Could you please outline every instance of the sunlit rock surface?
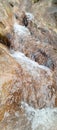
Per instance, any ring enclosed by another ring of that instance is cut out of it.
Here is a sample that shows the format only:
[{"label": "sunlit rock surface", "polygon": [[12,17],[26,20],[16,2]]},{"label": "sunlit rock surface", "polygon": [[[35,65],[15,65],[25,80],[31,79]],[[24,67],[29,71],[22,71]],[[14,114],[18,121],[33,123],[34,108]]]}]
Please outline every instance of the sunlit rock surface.
[{"label": "sunlit rock surface", "polygon": [[[53,30],[57,30],[56,27],[57,26],[57,16],[56,13],[57,13],[57,9],[56,9],[57,7],[55,0],[49,0],[48,2],[47,0],[39,0],[39,2],[38,3],[33,4],[33,6],[32,6],[32,12],[35,16],[38,22],[42,26],[42,25],[45,26],[46,25],[46,27],[52,28]],[[55,7],[53,8],[53,7]],[[52,2],[53,1],[53,2]],[[53,3],[53,4],[52,3]],[[55,5],[55,6],[54,6]],[[37,17],[38,16],[38,17]]]},{"label": "sunlit rock surface", "polygon": [[4,0],[0,0],[0,130],[52,130],[57,130],[57,1],[55,0]]},{"label": "sunlit rock surface", "polygon": [[[11,57],[7,50],[4,49],[2,45],[2,48],[0,44],[0,110],[1,108],[0,112],[0,116],[1,114],[0,119],[1,119],[5,111],[10,111],[14,109],[14,110],[17,109],[21,102],[21,101],[25,101],[30,105],[37,108],[41,108],[46,106],[50,106],[50,107],[55,105],[55,84],[53,80],[53,74],[51,70],[46,67],[38,65],[37,63],[24,56],[23,54],[18,52],[13,52],[15,53],[11,54]],[[17,61],[15,61],[12,57],[16,58]]]}]

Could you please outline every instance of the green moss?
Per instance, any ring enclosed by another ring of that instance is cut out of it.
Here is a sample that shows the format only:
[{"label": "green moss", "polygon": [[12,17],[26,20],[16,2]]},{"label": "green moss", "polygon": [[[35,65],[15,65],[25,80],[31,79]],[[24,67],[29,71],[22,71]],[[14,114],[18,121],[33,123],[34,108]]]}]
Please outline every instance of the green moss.
[{"label": "green moss", "polygon": [[32,0],[33,3],[36,3],[40,0]]},{"label": "green moss", "polygon": [[52,0],[52,3],[57,5],[57,0]]}]

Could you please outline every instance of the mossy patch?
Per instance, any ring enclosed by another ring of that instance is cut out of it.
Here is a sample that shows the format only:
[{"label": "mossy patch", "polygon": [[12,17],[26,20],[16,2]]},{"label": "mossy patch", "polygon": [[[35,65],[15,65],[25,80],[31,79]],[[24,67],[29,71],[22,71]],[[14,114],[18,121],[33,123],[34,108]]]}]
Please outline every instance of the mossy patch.
[{"label": "mossy patch", "polygon": [[40,0],[32,0],[33,3],[36,3]]}]

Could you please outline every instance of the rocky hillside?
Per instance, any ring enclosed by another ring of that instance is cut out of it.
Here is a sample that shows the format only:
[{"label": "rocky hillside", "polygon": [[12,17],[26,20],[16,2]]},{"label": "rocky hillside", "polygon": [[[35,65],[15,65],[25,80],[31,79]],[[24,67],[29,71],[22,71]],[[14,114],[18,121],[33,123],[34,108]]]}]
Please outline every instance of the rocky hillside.
[{"label": "rocky hillside", "polygon": [[52,130],[57,130],[57,1],[55,0],[4,0],[0,0],[0,130]]}]

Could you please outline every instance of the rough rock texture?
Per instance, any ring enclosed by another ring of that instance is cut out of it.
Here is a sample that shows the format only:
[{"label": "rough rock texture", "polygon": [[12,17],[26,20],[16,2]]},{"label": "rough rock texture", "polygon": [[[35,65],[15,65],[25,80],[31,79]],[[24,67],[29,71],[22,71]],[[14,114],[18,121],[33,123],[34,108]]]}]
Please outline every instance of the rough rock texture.
[{"label": "rough rock texture", "polygon": [[55,84],[53,79],[53,75],[52,71],[49,70],[49,69],[39,65],[33,61],[32,61],[24,56],[23,54],[18,52],[18,53],[16,52],[10,55],[12,55],[12,56],[17,58],[18,62],[18,63],[11,57],[7,50],[6,51],[2,45],[2,48],[0,44],[0,121],[1,119],[2,118],[5,111],[10,111],[14,109],[18,109],[19,104],[20,106],[21,101],[27,102],[28,104],[33,106],[37,108],[41,108],[47,106],[54,106],[55,104]]},{"label": "rough rock texture", "polygon": [[44,130],[57,130],[57,4],[56,0],[5,0],[0,0],[0,130]]},{"label": "rough rock texture", "polygon": [[[40,0],[37,5],[37,3],[33,4],[33,6],[32,6],[32,11],[35,16],[39,24],[42,26],[42,25],[45,26],[46,25],[46,27],[52,28],[53,30],[56,30],[56,26],[57,26],[57,15],[56,14],[57,13],[57,6],[56,4],[55,1],[52,2],[52,0],[47,1],[47,0]],[[54,3],[55,3],[55,4]],[[54,5],[55,5],[55,6]],[[39,11],[40,10],[40,11]],[[38,16],[38,17],[37,17]]]},{"label": "rough rock texture", "polygon": [[[0,123],[0,129],[7,130],[5,129],[10,130],[39,130],[37,129],[41,130],[45,129],[43,130],[51,130],[49,129],[53,130],[57,130],[57,108],[45,108],[38,110],[40,109],[35,109],[27,104],[23,102],[22,103],[22,110],[23,108],[24,112],[21,113],[20,111],[16,111],[15,114],[15,116],[12,112],[11,115],[7,112],[5,112],[4,117],[4,121],[3,119]],[[25,115],[24,113],[25,112]]]}]

